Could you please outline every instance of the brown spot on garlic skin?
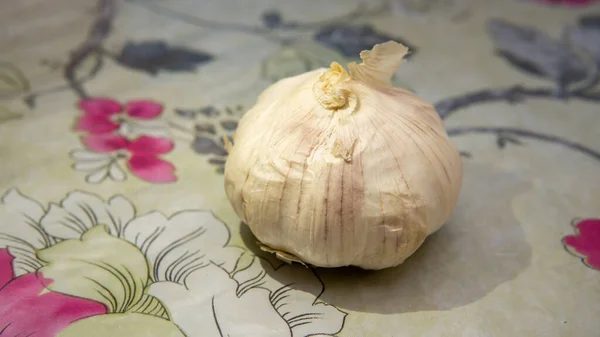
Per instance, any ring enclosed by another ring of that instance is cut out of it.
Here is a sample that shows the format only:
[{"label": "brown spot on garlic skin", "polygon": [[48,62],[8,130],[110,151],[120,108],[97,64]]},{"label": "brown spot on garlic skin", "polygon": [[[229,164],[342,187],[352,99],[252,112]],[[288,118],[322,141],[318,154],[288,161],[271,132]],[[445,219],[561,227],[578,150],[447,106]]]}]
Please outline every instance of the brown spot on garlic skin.
[{"label": "brown spot on garlic skin", "polygon": [[[323,201],[324,205],[324,224],[323,222],[324,233],[323,237],[324,245],[326,246],[328,245],[329,223],[330,225],[328,214],[329,206],[328,201],[330,188],[331,178],[331,174],[332,168],[330,163],[327,170],[327,177],[325,185],[326,187],[324,195],[325,196]],[[328,249],[324,250],[325,263],[329,263],[328,258]]]},{"label": "brown spot on garlic skin", "polygon": [[340,226],[339,230],[340,236],[339,235],[340,247],[340,255],[344,255],[344,241],[345,237],[344,232],[345,228],[344,223],[344,181],[345,176],[344,173],[346,165],[341,165],[341,178],[339,182],[340,186],[339,190],[340,196],[339,208],[336,213],[340,220],[338,222]]},{"label": "brown spot on garlic skin", "polygon": [[350,227],[351,229],[350,237],[352,238],[350,245],[355,252],[353,256],[348,263],[354,265],[358,257],[364,254],[366,246],[366,235],[357,229],[360,225],[365,223],[364,208],[365,201],[364,178],[364,171],[361,157],[359,157],[354,160],[354,165],[350,166],[350,180],[352,183],[350,196],[352,196],[350,210],[350,218],[344,222],[344,227]]},{"label": "brown spot on garlic skin", "polygon": [[223,139],[224,144],[226,152],[228,153],[230,152],[233,146],[233,145],[230,140],[227,136],[224,136]]}]

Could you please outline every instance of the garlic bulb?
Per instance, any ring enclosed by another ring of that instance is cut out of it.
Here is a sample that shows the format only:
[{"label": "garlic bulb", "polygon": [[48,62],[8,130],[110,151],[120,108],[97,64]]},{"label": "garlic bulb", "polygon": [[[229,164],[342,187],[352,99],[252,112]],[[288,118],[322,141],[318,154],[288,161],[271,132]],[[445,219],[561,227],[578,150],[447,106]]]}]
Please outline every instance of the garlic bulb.
[{"label": "garlic bulb", "polygon": [[409,50],[403,45],[391,41],[375,46],[372,50],[361,52],[362,64],[350,63],[347,71],[335,61],[328,69],[319,69],[278,81],[260,95],[254,107],[241,118],[232,143],[226,142],[229,154],[225,167],[225,192],[236,213],[249,227],[264,249],[276,253],[280,258],[325,267],[333,267],[353,265],[366,269],[380,269],[400,264],[418,249],[427,236],[439,229],[452,213],[458,198],[462,181],[462,164],[460,155],[449,139],[441,120],[432,106],[407,90],[391,87],[391,77]]}]

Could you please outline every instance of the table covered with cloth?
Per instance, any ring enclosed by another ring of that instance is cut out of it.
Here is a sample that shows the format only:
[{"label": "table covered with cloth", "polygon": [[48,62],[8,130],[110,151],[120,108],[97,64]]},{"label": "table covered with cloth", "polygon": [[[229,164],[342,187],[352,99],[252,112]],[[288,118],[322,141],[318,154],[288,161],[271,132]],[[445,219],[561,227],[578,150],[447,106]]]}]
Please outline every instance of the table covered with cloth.
[{"label": "table covered with cloth", "polygon": [[[336,336],[437,337],[600,336],[600,84],[600,6],[592,1],[326,0],[284,1],[256,0],[1,0],[0,13],[0,336],[95,336],[281,337]],[[393,78],[394,86],[407,88],[435,106],[462,158],[465,173],[459,200],[451,218],[400,266],[376,272],[347,267],[328,269],[286,263],[261,250],[248,227],[239,220],[225,194],[223,173],[227,155],[224,138],[232,136],[242,115],[251,108],[262,91],[278,80],[337,62],[344,64],[358,60],[360,52],[391,39],[407,46],[411,52]]]}]

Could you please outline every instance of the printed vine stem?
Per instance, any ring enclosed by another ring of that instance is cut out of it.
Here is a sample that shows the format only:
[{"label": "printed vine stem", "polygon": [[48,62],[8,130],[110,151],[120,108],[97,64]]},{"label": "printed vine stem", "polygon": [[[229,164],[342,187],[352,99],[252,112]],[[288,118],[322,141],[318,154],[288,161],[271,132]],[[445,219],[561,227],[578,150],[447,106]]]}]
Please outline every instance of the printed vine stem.
[{"label": "printed vine stem", "polygon": [[64,90],[73,89],[73,82],[80,87],[86,82],[94,78],[101,69],[103,65],[103,57],[99,54],[94,54],[95,60],[94,67],[90,71],[90,72],[79,79],[76,79],[66,84],[39,90],[30,93],[24,96],[24,101],[31,107],[35,107],[35,99],[38,97],[51,94],[60,92]]},{"label": "printed vine stem", "polygon": [[591,91],[600,83],[600,64],[596,64],[595,60],[590,57],[590,61],[592,65],[592,70],[581,86],[569,91],[557,82],[557,89],[547,88],[527,88],[520,85],[502,89],[486,89],[442,100],[435,104],[436,109],[441,118],[445,119],[458,110],[464,108],[477,104],[498,101],[506,101],[509,103],[518,103],[528,98],[544,98],[559,99],[564,101],[574,98],[589,101],[600,102],[600,92]]},{"label": "printed vine stem", "polygon": [[[460,110],[474,105],[501,101],[505,101],[512,104],[519,103],[529,98],[545,98],[565,100],[576,99],[600,103],[600,92],[589,91],[598,84],[599,80],[597,67],[590,78],[583,87],[572,91],[560,92],[555,89],[545,88],[528,88],[518,85],[504,89],[486,89],[465,94],[441,100],[434,105],[440,117],[444,120]],[[483,134],[494,134],[498,137],[510,135],[515,136],[553,143],[579,152],[600,161],[600,152],[594,150],[579,144],[551,135],[539,133],[532,131],[513,128],[474,127],[448,129],[448,134],[451,136],[476,133]]]},{"label": "printed vine stem", "polygon": [[[37,97],[54,93],[60,92],[67,89],[71,89],[81,98],[88,98],[89,96],[83,88],[84,83],[94,78],[102,68],[104,62],[104,56],[108,56],[104,50],[102,44],[110,34],[112,30],[112,24],[116,11],[116,4],[114,0],[99,0],[96,7],[96,16],[86,39],[79,47],[71,52],[69,59],[63,70],[63,75],[67,82],[67,84],[39,90],[28,94],[24,98],[25,103],[33,108]],[[90,57],[94,57],[94,65],[89,72],[80,78],[76,78],[77,69]]]},{"label": "printed vine stem", "polygon": [[459,110],[473,105],[501,101],[505,101],[511,103],[518,103],[530,98],[551,98],[564,100],[573,99],[577,99],[595,102],[600,102],[600,93],[579,92],[567,93],[565,98],[558,97],[556,89],[542,88],[527,88],[517,85],[513,87],[504,89],[486,89],[469,93],[454,97],[444,99],[435,104],[436,109],[441,118],[445,119],[455,113]]},{"label": "printed vine stem", "polygon": [[76,49],[72,51],[69,60],[65,66],[63,74],[72,90],[81,98],[88,98],[89,96],[84,89],[81,81],[76,78],[77,69],[81,66],[84,61],[93,56],[96,57],[96,64],[88,76],[93,77],[102,68],[102,46],[105,40],[110,34],[112,30],[112,25],[116,12],[116,4],[115,0],[99,0],[97,4],[97,15],[85,41]]},{"label": "printed vine stem", "polygon": [[555,144],[577,151],[599,161],[600,161],[600,153],[592,149],[577,143],[552,135],[545,134],[528,130],[508,127],[466,127],[462,128],[449,128],[447,131],[449,136],[457,136],[467,134],[493,134],[499,137],[510,135],[524,138],[528,138]]}]

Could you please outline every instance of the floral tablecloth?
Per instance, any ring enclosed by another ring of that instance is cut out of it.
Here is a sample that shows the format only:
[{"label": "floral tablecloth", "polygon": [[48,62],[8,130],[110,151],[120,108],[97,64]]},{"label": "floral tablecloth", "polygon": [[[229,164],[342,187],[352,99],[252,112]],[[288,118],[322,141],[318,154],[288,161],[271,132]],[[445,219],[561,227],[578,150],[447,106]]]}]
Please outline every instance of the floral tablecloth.
[{"label": "floral tablecloth", "polygon": [[[600,87],[597,83],[600,63],[600,6],[589,1],[348,0],[306,1],[229,0],[209,1],[179,0],[6,0],[1,2],[0,62],[0,336],[243,336],[247,337],[368,336],[543,336],[600,337]],[[238,220],[225,196],[222,176],[226,153],[222,139],[234,133],[239,119],[262,90],[279,79],[316,68],[356,60],[360,51],[387,40],[402,42],[413,50],[393,81],[435,104],[463,158],[465,170],[461,198],[452,218],[401,266],[377,272],[350,268],[324,269],[284,264],[258,248],[248,228]]]}]

